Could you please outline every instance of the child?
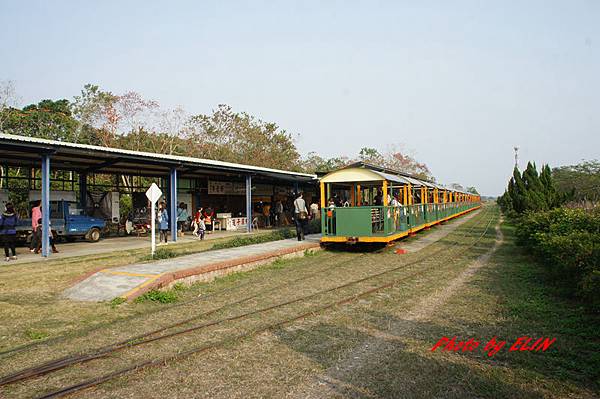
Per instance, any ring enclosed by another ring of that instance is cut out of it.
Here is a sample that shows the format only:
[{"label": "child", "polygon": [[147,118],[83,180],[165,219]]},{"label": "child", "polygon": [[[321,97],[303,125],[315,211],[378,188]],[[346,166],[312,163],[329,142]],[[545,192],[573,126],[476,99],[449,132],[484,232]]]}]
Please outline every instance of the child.
[{"label": "child", "polygon": [[204,216],[200,216],[200,218],[197,224],[197,237],[199,237],[201,241],[202,239],[203,241],[205,233],[206,229],[206,226],[204,220]]},{"label": "child", "polygon": [[[35,249],[35,254],[38,254],[40,252],[42,244],[42,219],[40,218],[37,225],[35,232],[33,232],[36,244]],[[51,247],[53,253],[57,253],[59,252],[56,247],[55,244],[53,234],[50,225],[49,226],[49,239]]]}]

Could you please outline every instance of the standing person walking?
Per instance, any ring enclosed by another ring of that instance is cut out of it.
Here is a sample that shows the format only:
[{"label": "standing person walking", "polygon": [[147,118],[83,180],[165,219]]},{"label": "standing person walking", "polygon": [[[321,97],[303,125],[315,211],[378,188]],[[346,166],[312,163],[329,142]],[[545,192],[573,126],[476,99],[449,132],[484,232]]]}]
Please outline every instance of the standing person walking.
[{"label": "standing person walking", "polygon": [[6,259],[6,261],[10,261],[11,257],[9,256],[12,252],[12,259],[17,260],[16,251],[16,227],[18,223],[18,217],[15,212],[14,207],[12,203],[7,203],[5,206],[5,212],[0,215],[0,239],[3,245]]},{"label": "standing person walking", "polygon": [[41,201],[37,200],[31,210],[31,216],[32,236],[30,246],[30,252],[34,252],[38,245],[37,240],[38,235],[36,233],[38,225],[38,220],[42,219]]},{"label": "standing person walking", "polygon": [[311,220],[314,220],[320,218],[319,207],[319,205],[313,200],[311,204],[310,205],[310,212]]},{"label": "standing person walking", "polygon": [[160,231],[159,239],[159,243],[162,243],[164,238],[164,243],[167,244],[168,236],[169,222],[169,218],[165,203],[161,202],[159,205],[159,209],[157,218],[158,218],[159,229]]},{"label": "standing person walking", "polygon": [[308,216],[308,212],[306,206],[305,200],[303,198],[303,194],[300,192],[297,197],[294,201],[294,217],[296,228],[298,242],[304,240],[304,237],[306,230]]},{"label": "standing person walking", "polygon": [[178,236],[184,236],[184,230],[185,224],[188,220],[189,216],[187,209],[187,205],[185,203],[181,202],[177,210],[177,224]]},{"label": "standing person walking", "polygon": [[283,214],[284,210],[283,203],[279,200],[278,200],[275,205],[275,210],[274,210],[276,221],[277,226],[281,227],[283,223]]}]

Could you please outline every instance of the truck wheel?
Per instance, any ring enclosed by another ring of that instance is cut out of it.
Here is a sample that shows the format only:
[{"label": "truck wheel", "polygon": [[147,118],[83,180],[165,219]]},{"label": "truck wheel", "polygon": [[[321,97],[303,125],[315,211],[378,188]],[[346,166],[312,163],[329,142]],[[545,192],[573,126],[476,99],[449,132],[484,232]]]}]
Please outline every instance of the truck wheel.
[{"label": "truck wheel", "polygon": [[95,242],[99,241],[100,237],[100,230],[97,228],[91,228],[86,237],[89,242]]}]

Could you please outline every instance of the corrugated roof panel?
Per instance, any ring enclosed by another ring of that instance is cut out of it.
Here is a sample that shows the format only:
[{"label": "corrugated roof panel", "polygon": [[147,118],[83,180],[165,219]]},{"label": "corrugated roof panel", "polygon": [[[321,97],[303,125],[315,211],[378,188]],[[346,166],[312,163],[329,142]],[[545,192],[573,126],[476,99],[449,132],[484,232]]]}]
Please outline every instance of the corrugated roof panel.
[{"label": "corrugated roof panel", "polygon": [[203,166],[221,167],[225,168],[270,173],[295,176],[299,176],[316,179],[316,175],[255,166],[206,159],[172,155],[160,154],[147,152],[127,150],[116,148],[105,147],[52,140],[0,133],[0,139],[16,142],[27,143],[57,147],[94,151],[118,155],[133,156],[153,159],[165,161],[182,162],[186,162]]}]

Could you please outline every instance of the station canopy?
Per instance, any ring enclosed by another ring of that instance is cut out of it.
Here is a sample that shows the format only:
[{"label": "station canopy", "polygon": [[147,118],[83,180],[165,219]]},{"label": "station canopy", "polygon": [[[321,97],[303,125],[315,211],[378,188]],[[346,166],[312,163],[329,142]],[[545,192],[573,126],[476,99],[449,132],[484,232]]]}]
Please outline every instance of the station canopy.
[{"label": "station canopy", "polygon": [[145,152],[43,139],[0,133],[0,163],[4,165],[39,168],[41,154],[49,154],[51,158],[51,168],[89,173],[136,175],[152,177],[168,175],[171,169],[176,167],[180,178],[192,178],[201,175],[227,175],[236,176],[249,175],[258,176],[269,179],[302,183],[316,182],[316,175],[234,163],[190,157]]}]

